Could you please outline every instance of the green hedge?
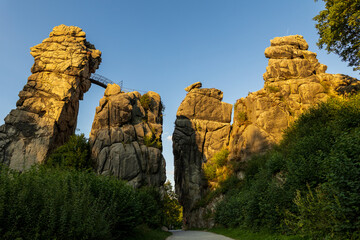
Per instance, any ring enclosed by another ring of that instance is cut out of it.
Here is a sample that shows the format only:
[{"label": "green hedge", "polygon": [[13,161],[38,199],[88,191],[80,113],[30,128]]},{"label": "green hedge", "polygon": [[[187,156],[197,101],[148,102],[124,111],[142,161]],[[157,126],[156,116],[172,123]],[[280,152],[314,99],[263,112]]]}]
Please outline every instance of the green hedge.
[{"label": "green hedge", "polygon": [[39,167],[35,167],[23,173],[11,171],[1,166],[0,181],[0,239],[119,239],[141,222],[141,212],[140,205],[136,191],[123,182],[113,178],[97,176],[93,173]]}]

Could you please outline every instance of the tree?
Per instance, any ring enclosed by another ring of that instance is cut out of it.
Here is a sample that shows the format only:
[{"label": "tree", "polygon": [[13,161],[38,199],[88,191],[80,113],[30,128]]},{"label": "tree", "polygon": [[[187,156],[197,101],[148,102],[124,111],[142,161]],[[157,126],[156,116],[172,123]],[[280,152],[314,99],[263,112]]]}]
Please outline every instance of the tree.
[{"label": "tree", "polygon": [[72,135],[67,143],[61,146],[56,149],[48,158],[45,163],[48,166],[53,166],[58,167],[78,169],[78,170],[83,169],[92,169],[93,165],[90,158],[90,148],[89,144],[87,140],[84,136],[84,134],[79,135]]},{"label": "tree", "polygon": [[360,70],[360,0],[323,0],[325,3],[325,10],[321,11],[318,15],[314,17],[314,20],[318,22],[316,25],[320,37],[317,45],[321,48],[325,47],[328,52],[333,52],[339,55],[343,61],[349,61],[348,65],[353,67],[354,70]]},{"label": "tree", "polygon": [[165,194],[164,195],[163,204],[164,202],[163,212],[165,217],[164,221],[164,225],[171,229],[174,229],[181,228],[182,224],[182,207],[179,203],[175,194],[172,188],[170,181],[167,181],[164,185]]}]

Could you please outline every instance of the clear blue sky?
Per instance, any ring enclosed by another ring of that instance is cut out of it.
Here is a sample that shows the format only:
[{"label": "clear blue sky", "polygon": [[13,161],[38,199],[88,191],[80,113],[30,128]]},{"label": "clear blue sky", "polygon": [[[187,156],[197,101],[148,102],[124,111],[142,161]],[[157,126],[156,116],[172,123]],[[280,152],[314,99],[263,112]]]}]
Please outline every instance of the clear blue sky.
[{"label": "clear blue sky", "polygon": [[[187,93],[182,89],[194,82],[201,81],[204,87],[221,89],[224,93],[224,101],[232,104],[239,98],[244,97],[250,92],[259,90],[264,85],[262,76],[267,65],[267,60],[264,56],[264,49],[270,45],[270,39],[279,36],[302,34],[310,46],[309,50],[316,52],[321,63],[328,65],[327,73],[342,73],[359,78],[358,72],[354,72],[336,55],[327,53],[316,46],[318,37],[313,18],[324,7],[323,2],[315,2],[311,0],[278,0],[272,1],[264,0],[252,1],[230,0],[120,0],[116,1],[102,0],[72,1],[26,0],[0,0],[0,101],[0,124],[18,100],[18,93],[26,83],[34,59],[29,53],[29,48],[47,38],[53,27],[61,24],[80,26],[86,33],[89,41],[102,51],[102,62],[97,72],[117,82],[124,81],[124,87],[142,90],[159,92],[166,107],[164,121],[163,145],[167,166],[167,178],[173,179],[173,167],[172,144],[169,138],[173,133],[177,109]],[[88,136],[95,113],[95,108],[103,95],[104,89],[93,85],[81,103],[77,127]]]}]

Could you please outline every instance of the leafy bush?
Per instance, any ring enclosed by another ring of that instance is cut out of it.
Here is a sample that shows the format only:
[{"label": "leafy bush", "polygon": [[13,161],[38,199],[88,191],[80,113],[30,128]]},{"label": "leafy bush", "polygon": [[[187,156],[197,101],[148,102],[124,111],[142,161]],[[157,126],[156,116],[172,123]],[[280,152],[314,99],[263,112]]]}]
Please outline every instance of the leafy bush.
[{"label": "leafy bush", "polygon": [[151,98],[146,94],[145,94],[141,96],[140,101],[142,107],[146,110],[150,110],[151,104]]},{"label": "leafy bush", "polygon": [[248,118],[246,112],[240,111],[237,113],[236,121],[237,120],[238,125],[240,125],[245,124],[248,120]]},{"label": "leafy bush", "polygon": [[138,200],[140,204],[140,212],[141,218],[142,223],[152,228],[158,228],[162,226],[166,226],[169,228],[181,228],[182,222],[182,208],[179,203],[172,189],[170,182],[169,181],[164,184],[164,191],[160,191],[156,188],[147,186],[139,189],[137,191]]},{"label": "leafy bush", "polygon": [[224,149],[214,154],[214,156],[205,163],[203,164],[203,168],[204,174],[208,181],[211,188],[211,189],[215,189],[220,186],[219,185],[219,184],[227,179],[231,173],[231,169],[229,163],[228,165],[228,161],[229,151],[226,149]]},{"label": "leafy bush", "polygon": [[45,162],[45,165],[49,166],[65,168],[82,169],[92,169],[93,165],[90,159],[90,146],[87,139],[84,137],[84,133],[80,135],[72,135],[67,143],[61,146],[56,149],[48,158]]},{"label": "leafy bush", "polygon": [[156,189],[152,187],[144,187],[138,190],[137,189],[138,195],[138,200],[140,204],[140,214],[142,221],[142,223],[146,224],[150,227],[155,228],[161,227],[164,220],[164,217],[162,211],[163,206],[163,202],[161,198],[160,192]]},{"label": "leafy bush", "polygon": [[[334,210],[330,206],[331,199],[329,195],[320,187],[316,188],[314,192],[308,185],[308,192],[303,194],[298,190],[294,201],[298,210],[296,214],[291,213],[290,211],[286,211],[285,220],[285,224],[291,228],[294,232],[303,234],[308,236],[314,239],[326,239],[326,237],[333,239],[335,237],[334,234],[336,230],[336,226],[345,219],[338,219]],[[338,204],[339,208],[340,207],[339,203],[335,197],[334,199]]]},{"label": "leafy bush", "polygon": [[330,156],[325,160],[326,176],[326,181],[324,184],[324,189],[332,196],[336,196],[337,202],[332,197],[331,206],[332,210],[335,210],[337,219],[341,219],[346,218],[346,221],[342,221],[336,226],[339,231],[346,233],[355,233],[360,235],[360,175],[360,127],[357,127],[352,131],[342,134],[336,141],[330,153]]},{"label": "leafy bush", "polygon": [[152,135],[145,135],[143,139],[144,140],[144,144],[148,147],[154,147],[160,149],[162,149],[162,143],[160,139],[155,136],[155,134],[150,134]]},{"label": "leafy bush", "polygon": [[275,93],[280,91],[280,88],[276,86],[267,85],[266,87],[271,93]]},{"label": "leafy bush", "polygon": [[0,239],[117,239],[123,237],[139,223],[140,215],[140,210],[135,191],[123,182],[110,177],[97,176],[93,173],[73,170],[64,170],[52,168],[45,168],[41,166],[22,173],[11,171],[1,166],[0,181]]},{"label": "leafy bush", "polygon": [[164,220],[163,225],[169,228],[170,229],[180,229],[182,226],[182,220],[183,216],[182,214],[183,210],[181,205],[179,203],[175,194],[172,189],[172,187],[170,181],[167,181],[164,185],[165,193],[163,199],[163,208]]}]

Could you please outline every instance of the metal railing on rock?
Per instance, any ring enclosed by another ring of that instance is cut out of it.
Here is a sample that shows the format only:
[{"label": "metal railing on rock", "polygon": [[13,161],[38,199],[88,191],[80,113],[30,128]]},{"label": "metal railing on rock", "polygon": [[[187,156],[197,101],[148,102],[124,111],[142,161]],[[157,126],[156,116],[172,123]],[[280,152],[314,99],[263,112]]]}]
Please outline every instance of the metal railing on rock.
[{"label": "metal railing on rock", "polygon": [[[109,84],[113,84],[115,83],[111,80],[103,76],[98,74],[92,73],[89,79],[91,83],[95,84],[106,89],[107,85]],[[121,88],[121,91],[126,92],[130,92],[135,91],[139,92],[143,94],[147,92],[146,91],[134,89],[128,88],[124,88],[123,86],[123,82],[122,80],[120,84],[119,84]]]},{"label": "metal railing on rock", "polygon": [[113,84],[114,82],[107,78],[103,76],[98,74],[92,73],[89,79],[91,82],[92,83],[96,84],[97,85],[106,89],[108,83],[109,84]]}]

